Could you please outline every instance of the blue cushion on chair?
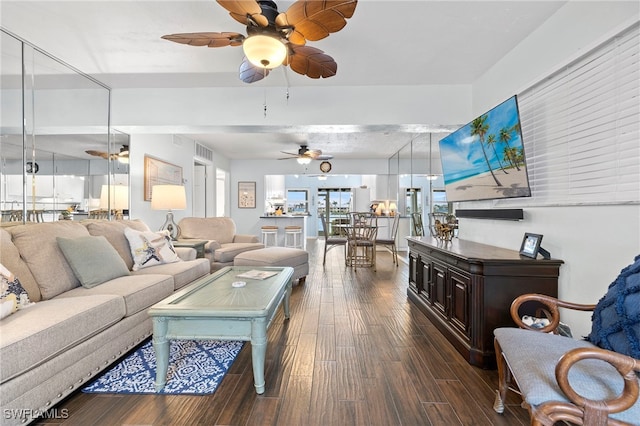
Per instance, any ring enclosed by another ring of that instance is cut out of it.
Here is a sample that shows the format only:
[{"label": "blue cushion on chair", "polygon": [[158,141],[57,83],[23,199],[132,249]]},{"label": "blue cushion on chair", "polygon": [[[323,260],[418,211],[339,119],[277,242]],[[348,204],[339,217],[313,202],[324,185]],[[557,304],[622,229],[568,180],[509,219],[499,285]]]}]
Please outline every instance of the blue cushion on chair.
[{"label": "blue cushion on chair", "polygon": [[609,287],[607,293],[598,303],[594,311],[592,319],[592,330],[588,339],[594,344],[602,348],[640,359],[640,255],[634,259],[634,263],[626,267]]}]

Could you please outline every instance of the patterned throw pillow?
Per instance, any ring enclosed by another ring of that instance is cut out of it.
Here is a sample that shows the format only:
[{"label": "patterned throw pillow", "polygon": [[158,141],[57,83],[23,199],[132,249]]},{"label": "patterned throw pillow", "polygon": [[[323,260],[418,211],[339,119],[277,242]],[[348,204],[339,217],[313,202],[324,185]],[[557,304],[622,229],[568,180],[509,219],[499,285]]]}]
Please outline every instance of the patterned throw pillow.
[{"label": "patterned throw pillow", "polygon": [[607,293],[598,303],[594,311],[592,319],[592,330],[588,339],[594,344],[602,348],[640,359],[640,255],[634,259],[634,263],[626,267],[609,287]]},{"label": "patterned throw pillow", "polygon": [[135,271],[148,267],[156,265],[181,261],[174,248],[168,231],[153,232],[149,231],[144,232],[135,230],[131,228],[125,228],[124,233],[129,243],[130,248],[134,263],[132,270]]},{"label": "patterned throw pillow", "polygon": [[29,306],[34,303],[30,302],[30,301],[27,293],[16,276],[7,269],[4,265],[0,264],[0,319],[10,315],[18,310]]}]

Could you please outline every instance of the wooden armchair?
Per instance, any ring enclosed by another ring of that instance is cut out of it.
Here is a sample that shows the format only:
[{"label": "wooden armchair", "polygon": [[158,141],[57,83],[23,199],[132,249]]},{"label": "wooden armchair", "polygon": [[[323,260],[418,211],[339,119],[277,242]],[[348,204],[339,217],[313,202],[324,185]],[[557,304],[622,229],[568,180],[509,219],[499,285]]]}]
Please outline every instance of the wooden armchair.
[{"label": "wooden armchair", "polygon": [[[618,353],[600,348],[585,340],[577,340],[557,334],[560,317],[559,307],[583,311],[593,311],[597,305],[585,305],[566,302],[549,296],[537,294],[526,294],[515,299],[511,307],[512,318],[520,328],[499,328],[494,331],[494,338],[499,378],[499,387],[493,409],[502,414],[507,390],[513,390],[522,396],[524,406],[529,410],[532,425],[553,425],[557,422],[564,421],[580,425],[640,425],[640,403],[638,399],[640,378],[640,360]],[[548,325],[538,330],[523,323],[520,317],[520,311],[523,304],[533,302],[544,305],[539,311],[551,321]],[[518,389],[511,388],[513,378]]]}]

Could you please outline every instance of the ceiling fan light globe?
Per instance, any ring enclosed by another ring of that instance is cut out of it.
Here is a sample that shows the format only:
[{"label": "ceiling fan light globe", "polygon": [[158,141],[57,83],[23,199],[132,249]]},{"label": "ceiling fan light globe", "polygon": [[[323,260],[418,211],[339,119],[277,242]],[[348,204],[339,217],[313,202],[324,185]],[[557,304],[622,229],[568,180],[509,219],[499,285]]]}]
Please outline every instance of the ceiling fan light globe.
[{"label": "ceiling fan light globe", "polygon": [[297,157],[297,162],[302,165],[307,165],[311,163],[311,158],[307,157],[299,157],[298,159]]},{"label": "ceiling fan light globe", "polygon": [[283,63],[287,54],[287,48],[281,41],[273,37],[261,34],[257,34],[246,38],[243,43],[243,51],[248,60],[256,67],[270,69],[277,67]]}]

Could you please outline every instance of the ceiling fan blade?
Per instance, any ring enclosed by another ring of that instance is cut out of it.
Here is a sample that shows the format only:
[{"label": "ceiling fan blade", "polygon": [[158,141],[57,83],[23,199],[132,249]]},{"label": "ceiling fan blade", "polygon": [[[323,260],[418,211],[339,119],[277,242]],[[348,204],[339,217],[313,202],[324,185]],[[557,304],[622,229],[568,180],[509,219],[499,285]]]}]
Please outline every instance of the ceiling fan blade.
[{"label": "ceiling fan blade", "polygon": [[291,53],[287,59],[286,64],[290,66],[293,71],[299,74],[307,76],[314,79],[331,77],[335,75],[337,71],[337,64],[331,56],[325,54],[322,50],[313,47],[293,45],[290,44]]},{"label": "ceiling fan blade", "polygon": [[328,160],[333,159],[333,155],[325,154],[321,154],[323,155],[319,155],[314,159],[319,160]]},{"label": "ceiling fan blade", "polygon": [[266,27],[269,23],[267,18],[262,15],[262,10],[259,4],[254,0],[216,0],[220,5],[227,10],[232,18],[244,25],[250,25],[251,20],[261,27]]},{"label": "ceiling fan blade", "polygon": [[283,151],[281,151],[281,153],[293,156],[293,157],[290,158],[294,158],[300,155],[301,154],[296,153],[292,153]]},{"label": "ceiling fan blade", "polygon": [[248,84],[256,82],[261,80],[269,74],[269,69],[261,68],[254,66],[245,56],[240,66],[239,75],[240,80]]},{"label": "ceiling fan blade", "polygon": [[323,1],[299,0],[290,6],[288,10],[277,17],[276,24],[281,27],[285,27],[290,26],[294,28],[289,37],[289,41],[295,44],[304,45],[306,40],[315,41],[320,40],[326,37],[330,34],[341,30],[347,24],[346,20],[352,17],[357,5],[357,0],[343,0]]},{"label": "ceiling fan blade", "polygon": [[308,150],[301,155],[307,157],[314,159],[317,159],[322,153],[322,151],[318,150],[312,150],[310,149]]},{"label": "ceiling fan blade", "polygon": [[198,33],[184,33],[165,35],[160,38],[181,44],[185,44],[193,46],[222,47],[229,46],[240,46],[244,40],[245,36],[239,33],[233,32],[202,32]]},{"label": "ceiling fan blade", "polygon": [[85,152],[90,155],[95,156],[101,157],[105,159],[108,159],[108,154],[105,152],[93,150],[86,150]]}]

